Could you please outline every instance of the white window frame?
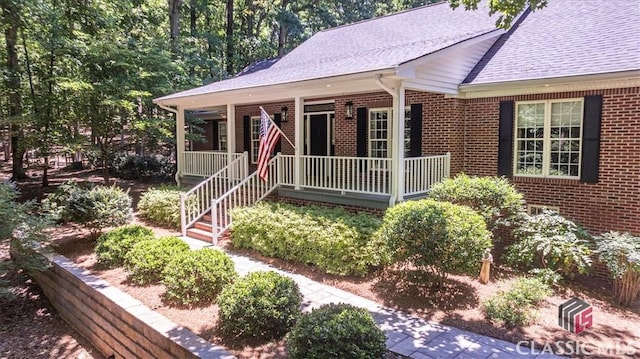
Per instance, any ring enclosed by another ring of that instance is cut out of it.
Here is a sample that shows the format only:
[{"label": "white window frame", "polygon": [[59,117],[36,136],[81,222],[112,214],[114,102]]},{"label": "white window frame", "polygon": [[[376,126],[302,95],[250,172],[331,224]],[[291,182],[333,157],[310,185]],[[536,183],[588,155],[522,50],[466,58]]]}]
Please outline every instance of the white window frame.
[{"label": "white window frame", "polygon": [[527,208],[527,213],[530,215],[537,215],[543,213],[544,209],[549,211],[557,213],[555,214],[560,214],[560,211],[559,207],[555,206],[537,205],[528,205]]},{"label": "white window frame", "polygon": [[221,151],[226,152],[228,147],[227,132],[227,122],[225,121],[219,121],[217,122],[218,130],[218,150]]},{"label": "white window frame", "polygon": [[[367,124],[367,140],[368,156],[372,159],[372,141],[382,141],[381,139],[371,140],[371,112],[387,112],[387,136],[386,140],[387,144],[387,158],[391,158],[391,145],[393,129],[393,108],[389,107],[384,108],[375,108],[369,109]],[[403,150],[407,158],[411,150],[410,143],[411,138],[410,131],[410,127],[408,123],[410,124],[411,118],[410,112],[411,108],[410,106],[405,106],[404,110],[405,132],[404,130]]]},{"label": "white window frame", "polygon": [[251,164],[256,164],[258,160],[259,153],[260,139],[260,130],[261,120],[260,116],[253,116],[250,121],[251,139],[250,144],[251,154],[250,152],[251,160]]},{"label": "white window frame", "polygon": [[[513,176],[518,177],[551,178],[579,179],[581,174],[582,149],[584,126],[584,98],[568,98],[566,99],[540,100],[532,101],[517,101],[515,107],[513,137]],[[578,172],[576,176],[564,175],[554,175],[550,174],[551,150],[551,112],[552,104],[566,102],[580,102],[581,115],[580,124],[580,138],[571,138],[579,141],[580,145],[578,159]],[[543,141],[543,151],[542,174],[536,174],[518,173],[518,120],[518,106],[528,104],[544,104]]]}]

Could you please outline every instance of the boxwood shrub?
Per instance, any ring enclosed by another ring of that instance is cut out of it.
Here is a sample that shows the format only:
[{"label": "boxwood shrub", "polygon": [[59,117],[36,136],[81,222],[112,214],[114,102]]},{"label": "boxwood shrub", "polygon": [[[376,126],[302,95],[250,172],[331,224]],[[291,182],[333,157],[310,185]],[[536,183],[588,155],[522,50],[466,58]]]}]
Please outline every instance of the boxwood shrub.
[{"label": "boxwood shrub", "polygon": [[126,255],[133,247],[137,243],[154,239],[154,235],[151,229],[138,225],[129,225],[112,230],[102,235],[98,238],[95,250],[97,257],[99,263],[106,266],[112,267],[123,266]]},{"label": "boxwood shrub", "polygon": [[386,350],[385,342],[386,338],[382,330],[377,327],[371,315],[364,309],[345,304],[335,304],[331,303],[313,310],[301,318],[286,338],[286,345],[288,353],[290,359],[315,359],[336,358],[347,359],[382,358]]},{"label": "boxwood shrub", "polygon": [[448,273],[456,273],[478,275],[483,252],[492,246],[491,233],[486,229],[486,225],[482,217],[471,208],[446,202],[440,202],[430,199],[405,202],[388,209],[385,214],[383,224],[378,233],[378,237],[387,242],[388,247],[394,249],[393,255],[395,260],[401,262],[407,261],[440,277],[440,285]]},{"label": "boxwood shrub", "polygon": [[183,252],[190,250],[189,245],[177,237],[169,236],[161,238],[147,241],[142,241],[135,244],[125,256],[125,266],[129,273],[129,279],[133,282],[142,285],[157,282],[161,280],[163,271],[168,262],[177,254]]},{"label": "boxwood shrub", "polygon": [[132,218],[132,200],[130,196],[119,187],[115,186],[97,186],[87,190],[82,189],[71,192],[65,209],[66,215],[73,222],[83,225],[91,230],[94,235],[104,228],[109,227],[121,226],[129,222]]},{"label": "boxwood shrub", "polygon": [[163,227],[174,229],[180,228],[180,195],[183,191],[182,187],[172,186],[163,186],[156,188],[151,188],[143,193],[137,206],[140,217],[145,219],[154,224]]},{"label": "boxwood shrub", "polygon": [[223,251],[205,248],[194,251],[186,251],[177,253],[168,263],[163,273],[161,282],[166,286],[165,299],[171,302],[184,305],[191,305],[214,301],[225,286],[233,282],[237,276],[233,261]]},{"label": "boxwood shrub", "polygon": [[255,338],[267,340],[283,337],[296,322],[301,314],[301,307],[302,296],[296,283],[290,278],[272,271],[250,273],[222,291],[218,299],[221,332],[228,336],[246,338]]},{"label": "boxwood shrub", "polygon": [[381,221],[374,216],[363,214],[353,214],[341,209],[314,207],[301,207],[280,203],[259,202],[256,206],[234,209],[232,213],[233,220],[232,235],[232,244],[239,248],[251,248],[266,256],[286,259],[313,265],[328,273],[344,275],[352,274],[365,275],[371,267],[385,264],[389,261],[388,251],[385,242],[373,236]]},{"label": "boxwood shrub", "polygon": [[457,204],[469,206],[481,214],[487,223],[487,227],[491,230],[495,229],[498,225],[503,224],[507,225],[514,220],[519,220],[524,211],[524,201],[523,197],[507,179],[500,177],[471,177],[465,174],[461,174],[453,178],[447,179],[432,186],[429,194],[430,198],[440,201],[445,201]]}]

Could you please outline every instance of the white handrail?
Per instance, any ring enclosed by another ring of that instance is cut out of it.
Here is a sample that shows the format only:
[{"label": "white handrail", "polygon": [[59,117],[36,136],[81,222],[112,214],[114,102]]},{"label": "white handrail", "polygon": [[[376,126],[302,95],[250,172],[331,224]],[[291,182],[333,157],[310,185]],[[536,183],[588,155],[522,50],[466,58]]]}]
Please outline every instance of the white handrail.
[{"label": "white handrail", "polygon": [[218,197],[228,191],[236,181],[240,181],[247,177],[246,168],[246,162],[248,162],[248,153],[244,152],[241,156],[237,157],[227,165],[199,184],[188,191],[180,195],[181,227],[183,235],[186,235],[187,229],[210,210],[212,205],[213,199]]},{"label": "white handrail", "polygon": [[405,174],[404,178],[405,182],[405,195],[414,195],[428,192],[432,185],[445,179],[450,176],[450,153],[443,155],[413,158],[405,158]]}]

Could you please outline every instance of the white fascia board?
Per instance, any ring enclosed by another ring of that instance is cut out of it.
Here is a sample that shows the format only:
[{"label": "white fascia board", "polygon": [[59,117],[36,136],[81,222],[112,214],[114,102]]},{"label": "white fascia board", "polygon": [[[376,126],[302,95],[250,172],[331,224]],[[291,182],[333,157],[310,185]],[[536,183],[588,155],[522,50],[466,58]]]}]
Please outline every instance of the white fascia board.
[{"label": "white fascia board", "polygon": [[386,77],[394,74],[394,69],[385,70],[327,78],[302,81],[290,83],[256,87],[202,94],[164,100],[160,98],[155,102],[164,106],[175,106],[179,105],[187,109],[198,109],[231,104],[239,105],[283,101],[292,101],[295,97],[312,98],[381,91],[376,83],[377,76],[381,75]]},{"label": "white fascia board", "polygon": [[459,95],[453,97],[466,98],[481,98],[520,95],[592,90],[605,89],[636,87],[640,86],[640,70],[632,70],[613,73],[551,78],[479,84],[465,84],[459,86]]},{"label": "white fascia board", "polygon": [[416,73],[416,68],[440,58],[448,56],[459,50],[500,36],[505,32],[503,29],[496,29],[484,34],[468,39],[445,48],[399,65],[396,69],[396,75],[401,78],[414,78]]}]

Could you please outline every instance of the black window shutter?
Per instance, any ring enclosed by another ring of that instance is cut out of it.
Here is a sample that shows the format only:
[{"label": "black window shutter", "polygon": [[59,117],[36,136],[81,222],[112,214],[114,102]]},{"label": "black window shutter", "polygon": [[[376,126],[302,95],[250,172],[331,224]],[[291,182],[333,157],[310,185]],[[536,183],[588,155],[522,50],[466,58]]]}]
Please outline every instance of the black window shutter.
[{"label": "black window shutter", "polygon": [[513,144],[514,107],[514,101],[500,101],[499,136],[498,161],[498,175],[512,178]]},{"label": "black window shutter", "polygon": [[582,142],[581,177],[581,182],[593,183],[597,183],[599,175],[599,159],[600,145],[601,119],[603,99],[601,95],[585,96],[584,101],[583,136]]},{"label": "black window shutter", "polygon": [[[281,127],[281,117],[282,119],[281,113],[275,113],[273,117],[274,122],[280,129]],[[281,147],[282,141],[283,140],[281,137],[280,139],[276,144],[274,150],[274,151],[276,154],[282,151],[282,145]]]},{"label": "black window shutter", "polygon": [[[251,117],[249,116],[245,116],[243,117],[244,137],[244,151],[252,152],[251,151]],[[249,156],[251,156],[251,153],[249,153]]]},{"label": "black window shutter", "polygon": [[421,157],[422,139],[422,109],[423,107],[421,103],[411,104],[411,116],[410,143],[410,150],[409,157]]},{"label": "black window shutter", "polygon": [[367,118],[367,108],[363,107],[361,108],[357,108],[357,157],[367,157],[367,133],[368,129]]},{"label": "black window shutter", "polygon": [[218,136],[219,129],[219,125],[218,121],[211,121],[212,129],[212,149],[214,150],[218,150],[220,149],[219,144],[219,134]]}]

